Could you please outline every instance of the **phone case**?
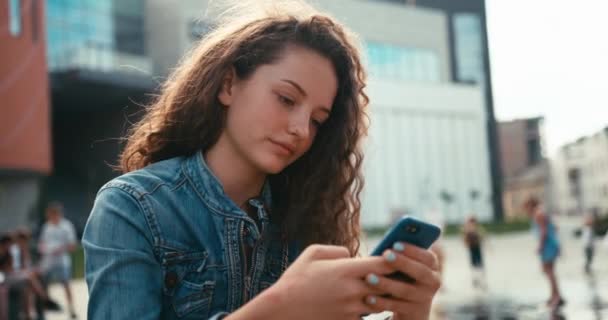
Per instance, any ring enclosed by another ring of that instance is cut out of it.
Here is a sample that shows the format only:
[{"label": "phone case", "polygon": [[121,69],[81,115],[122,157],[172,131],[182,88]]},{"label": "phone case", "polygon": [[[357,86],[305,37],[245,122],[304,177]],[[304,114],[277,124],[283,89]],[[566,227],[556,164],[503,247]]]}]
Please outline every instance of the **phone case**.
[{"label": "phone case", "polygon": [[372,252],[371,255],[377,256],[382,255],[384,251],[391,248],[395,242],[402,242],[406,244],[411,244],[422,248],[427,249],[435,242],[441,233],[441,229],[436,226],[408,216],[402,218],[390,229],[387,232],[381,241]]},{"label": "phone case", "polygon": [[[401,242],[414,245],[422,248],[427,249],[436,241],[441,233],[441,229],[436,226],[419,220],[412,217],[405,216],[398,221],[391,229],[389,229],[381,241],[372,252],[371,255],[378,256],[382,255],[384,251],[392,247],[395,242]],[[412,283],[416,281],[408,275],[400,272],[396,272],[386,276],[392,279],[405,282]]]}]

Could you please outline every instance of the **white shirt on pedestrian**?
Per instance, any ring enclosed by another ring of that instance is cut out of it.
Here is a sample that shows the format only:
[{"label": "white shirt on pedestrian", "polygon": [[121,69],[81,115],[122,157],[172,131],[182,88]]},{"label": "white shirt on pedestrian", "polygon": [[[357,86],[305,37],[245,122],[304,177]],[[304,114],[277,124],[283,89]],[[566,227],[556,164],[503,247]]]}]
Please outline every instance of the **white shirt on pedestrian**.
[{"label": "white shirt on pedestrian", "polygon": [[44,250],[42,253],[42,264],[43,268],[49,268],[61,265],[68,268],[71,264],[71,258],[67,249],[58,254],[53,252],[60,248],[67,248],[68,245],[76,244],[76,235],[74,226],[70,221],[62,217],[58,224],[46,222],[43,226],[40,238],[40,242],[43,246]]}]

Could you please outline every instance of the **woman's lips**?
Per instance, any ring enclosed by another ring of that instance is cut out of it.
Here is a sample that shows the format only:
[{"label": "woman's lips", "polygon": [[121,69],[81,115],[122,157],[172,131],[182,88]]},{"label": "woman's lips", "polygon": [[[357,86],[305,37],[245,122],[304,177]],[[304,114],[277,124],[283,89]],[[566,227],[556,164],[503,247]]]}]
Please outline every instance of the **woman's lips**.
[{"label": "woman's lips", "polygon": [[282,154],[289,155],[289,156],[293,154],[295,151],[295,147],[292,145],[287,143],[281,142],[274,140],[270,139],[270,142],[277,147],[278,150],[280,150]]}]

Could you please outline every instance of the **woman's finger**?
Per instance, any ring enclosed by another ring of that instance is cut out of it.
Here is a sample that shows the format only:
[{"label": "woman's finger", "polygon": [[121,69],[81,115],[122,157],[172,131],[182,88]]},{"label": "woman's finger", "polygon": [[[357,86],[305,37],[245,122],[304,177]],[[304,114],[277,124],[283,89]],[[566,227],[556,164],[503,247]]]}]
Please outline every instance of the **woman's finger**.
[{"label": "woman's finger", "polygon": [[387,250],[383,256],[389,264],[391,264],[397,270],[406,274],[412,278],[418,283],[421,283],[434,289],[438,289],[440,285],[440,278],[438,272],[433,270],[429,266],[422,263],[409,257],[392,250]]},{"label": "woman's finger", "polygon": [[361,279],[370,273],[381,274],[389,274],[396,271],[395,266],[388,263],[384,257],[378,256],[369,256],[371,257],[355,258],[337,259],[331,262],[340,273],[349,277]]},{"label": "woman's finger", "polygon": [[346,258],[350,256],[350,254],[347,248],[341,246],[325,245],[314,244],[307,247],[304,251],[301,256],[306,259],[313,260],[331,260],[335,259]]},{"label": "woman's finger", "polygon": [[391,279],[387,277],[378,276],[374,274],[371,274],[366,277],[366,281],[369,286],[373,288],[382,295],[386,295],[399,300],[404,300],[416,302],[417,301],[424,301],[428,299],[429,294],[426,294],[413,284]]},{"label": "woman's finger", "polygon": [[405,244],[401,242],[396,242],[393,246],[393,250],[398,252],[429,267],[434,270],[439,270],[439,264],[438,259],[435,253],[429,250],[427,250],[411,245]]},{"label": "woman's finger", "polygon": [[420,309],[419,302],[415,302],[403,301],[375,295],[372,295],[365,297],[365,303],[373,310],[370,312],[376,313],[380,312],[389,311],[407,314],[411,315],[411,311]]}]

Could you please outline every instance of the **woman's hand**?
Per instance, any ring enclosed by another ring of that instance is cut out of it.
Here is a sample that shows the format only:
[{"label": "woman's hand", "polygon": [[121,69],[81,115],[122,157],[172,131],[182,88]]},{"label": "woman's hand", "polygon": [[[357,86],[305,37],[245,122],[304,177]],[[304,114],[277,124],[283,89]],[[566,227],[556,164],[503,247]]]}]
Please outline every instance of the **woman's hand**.
[{"label": "woman's hand", "polygon": [[394,311],[394,319],[425,320],[429,318],[432,301],[441,284],[438,261],[434,253],[411,245],[405,246],[401,243],[396,243],[392,250],[387,250],[382,257],[397,270],[403,272],[415,280],[412,284],[391,279],[377,274],[367,276],[368,285],[384,293],[388,293],[390,297],[374,295],[366,297],[366,302],[373,307],[373,312]]},{"label": "woman's hand", "polygon": [[359,319],[362,314],[374,313],[374,307],[366,302],[365,297],[384,294],[381,290],[366,283],[365,279],[368,274],[389,274],[397,270],[383,257],[351,258],[347,249],[343,247],[319,245],[311,245],[304,251],[275,284],[226,319],[313,319],[317,320],[328,319]]}]

